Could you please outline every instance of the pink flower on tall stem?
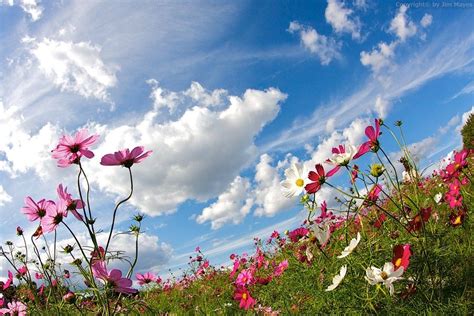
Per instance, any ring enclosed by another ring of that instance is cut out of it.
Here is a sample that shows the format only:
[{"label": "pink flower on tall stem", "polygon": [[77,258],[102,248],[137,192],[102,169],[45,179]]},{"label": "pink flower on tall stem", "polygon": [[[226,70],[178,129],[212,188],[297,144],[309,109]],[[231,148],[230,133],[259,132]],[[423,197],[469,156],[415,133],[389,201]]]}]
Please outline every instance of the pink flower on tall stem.
[{"label": "pink flower on tall stem", "polygon": [[156,275],[150,272],[148,272],[144,274],[137,273],[136,276],[137,281],[138,279],[138,284],[141,285],[148,284],[152,282],[156,282],[157,278]]},{"label": "pink flower on tall stem", "polygon": [[54,209],[49,210],[45,217],[44,217],[42,225],[43,227],[43,231],[46,232],[50,232],[55,231],[58,225],[63,221],[64,217],[67,217],[67,214],[66,207],[63,200],[60,200]]},{"label": "pink flower on tall stem", "polygon": [[256,301],[255,300],[250,294],[248,290],[244,287],[240,288],[237,288],[234,294],[234,300],[240,301],[239,307],[243,309],[247,310],[255,305]]},{"label": "pink flower on tall stem", "polygon": [[371,203],[375,203],[377,200],[379,196],[382,191],[382,187],[378,184],[376,184],[370,191],[368,194],[365,202],[366,204]]},{"label": "pink flower on tall stem", "polygon": [[365,132],[366,136],[370,139],[368,141],[364,143],[359,147],[358,152],[354,155],[353,159],[357,159],[371,150],[374,152],[377,152],[379,148],[379,143],[378,138],[380,135],[380,119],[375,119],[375,128],[371,126],[366,127]]},{"label": "pink flower on tall stem", "polygon": [[7,308],[1,308],[0,310],[0,314],[5,314],[9,313],[9,315],[21,316],[25,316],[26,314],[27,306],[23,303],[18,301],[14,301],[7,304]]},{"label": "pink flower on tall stem", "polygon": [[89,146],[95,143],[99,137],[99,135],[88,135],[88,131],[86,129],[82,129],[73,136],[67,135],[63,135],[60,139],[59,143],[56,148],[52,151],[53,155],[51,156],[55,159],[58,159],[58,167],[67,167],[74,163],[79,163],[81,157],[84,156],[89,159],[94,157],[94,153],[89,150]]},{"label": "pink flower on tall stem", "polygon": [[27,216],[28,220],[32,221],[36,221],[38,219],[42,222],[47,213],[50,212],[56,208],[56,206],[54,202],[50,200],[43,199],[37,202],[35,202],[32,198],[28,196],[24,201],[26,205],[22,207],[21,212]]},{"label": "pink flower on tall stem", "polygon": [[253,275],[251,271],[247,269],[246,270],[242,270],[238,276],[237,277],[235,282],[237,286],[243,287],[244,286],[252,283],[253,281]]},{"label": "pink flower on tall stem", "polygon": [[8,271],[8,277],[7,281],[3,284],[3,290],[7,290],[5,289],[9,288],[13,281],[13,275],[11,271]]},{"label": "pink flower on tall stem", "polygon": [[151,154],[152,150],[144,152],[144,146],[136,146],[131,152],[128,148],[116,152],[112,154],[107,154],[103,156],[100,163],[103,165],[108,166],[122,165],[123,166],[129,168],[135,163],[139,163]]},{"label": "pink flower on tall stem", "polygon": [[111,288],[116,292],[130,294],[138,292],[136,289],[131,288],[132,284],[132,280],[128,278],[122,278],[122,273],[119,269],[114,269],[109,272],[106,267],[105,261],[95,261],[92,265],[92,270],[94,277],[95,277],[105,284],[105,286]]},{"label": "pink flower on tall stem", "polygon": [[66,210],[71,212],[77,219],[81,221],[83,220],[83,216],[78,213],[77,209],[81,209],[84,207],[84,203],[79,199],[73,199],[71,194],[67,192],[67,187],[63,188],[62,184],[59,184],[57,190],[58,195],[60,200],[62,200],[66,206]]}]

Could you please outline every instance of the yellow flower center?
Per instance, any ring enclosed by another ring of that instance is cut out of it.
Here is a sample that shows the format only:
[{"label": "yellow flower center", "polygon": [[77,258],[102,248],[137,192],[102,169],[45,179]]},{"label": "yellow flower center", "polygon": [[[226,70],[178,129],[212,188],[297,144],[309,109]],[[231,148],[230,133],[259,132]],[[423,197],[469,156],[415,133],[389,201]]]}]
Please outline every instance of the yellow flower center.
[{"label": "yellow flower center", "polygon": [[380,276],[381,276],[382,279],[385,280],[388,278],[388,274],[384,271],[382,271]]},{"label": "yellow flower center", "polygon": [[242,295],[242,299],[245,300],[247,299],[247,293],[243,293]]},{"label": "yellow flower center", "polygon": [[454,222],[455,225],[457,225],[461,224],[461,216],[457,216]]},{"label": "yellow flower center", "polygon": [[395,266],[398,267],[401,265],[402,261],[401,257],[400,259],[399,257],[395,262]]},{"label": "yellow flower center", "polygon": [[295,186],[302,187],[304,184],[304,180],[300,178],[298,178],[295,183],[297,185]]}]

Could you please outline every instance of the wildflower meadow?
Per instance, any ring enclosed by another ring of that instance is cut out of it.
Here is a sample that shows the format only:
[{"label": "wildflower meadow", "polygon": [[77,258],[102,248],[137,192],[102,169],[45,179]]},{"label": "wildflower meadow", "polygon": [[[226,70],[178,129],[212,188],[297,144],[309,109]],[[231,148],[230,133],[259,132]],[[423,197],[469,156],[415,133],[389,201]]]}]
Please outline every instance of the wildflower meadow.
[{"label": "wildflower meadow", "polygon": [[[341,144],[327,153],[327,160],[310,170],[295,162],[285,172],[286,179],[281,182],[282,193],[289,197],[298,196],[308,216],[299,227],[285,231],[275,231],[266,239],[254,239],[254,253],[229,254],[230,265],[215,265],[207,259],[205,250],[196,245],[195,253],[182,275],[173,275],[166,279],[160,277],[160,271],[134,272],[139,255],[141,226],[145,218],[139,214],[134,215],[129,232],[135,236],[135,258],[124,258],[121,252],[109,250],[117,214],[134,193],[133,171],[156,150],[139,146],[106,154],[97,162],[104,168],[120,168],[129,175],[130,193],[118,202],[110,213],[110,228],[107,232],[97,226],[87,173],[82,163],[86,159],[94,159],[94,145],[100,136],[83,129],[72,135],[64,135],[52,149],[51,158],[57,161],[58,169],[73,168],[77,171],[77,183],[58,183],[54,199],[25,197],[23,209],[17,211],[37,228],[33,235],[26,235],[22,227],[16,227],[17,239],[3,242],[0,253],[10,264],[6,282],[0,283],[1,315],[66,315],[117,315],[136,314],[159,315],[204,314],[208,315],[247,314],[269,315],[304,314],[471,314],[473,309],[473,242],[471,231],[470,211],[474,205],[473,191],[472,117],[463,129],[464,147],[454,151],[452,157],[428,175],[416,164],[404,140],[402,122],[389,123],[377,118],[365,130],[366,140],[357,147]],[[316,200],[316,193],[325,186],[337,191],[336,208],[333,201]],[[384,149],[387,142],[394,142],[400,146],[401,158],[394,162]],[[56,235],[58,230],[66,230],[75,242],[58,249]],[[70,226],[73,221],[79,222],[88,239],[84,244]],[[338,174],[345,174],[347,186],[336,186],[331,180]],[[127,270],[111,268],[116,260],[126,260],[129,266]],[[359,158],[372,156],[370,165],[359,165]],[[46,247],[36,247],[39,239],[44,240]],[[69,264],[67,269],[60,265],[63,257]],[[98,238],[99,232],[108,238]]]}]

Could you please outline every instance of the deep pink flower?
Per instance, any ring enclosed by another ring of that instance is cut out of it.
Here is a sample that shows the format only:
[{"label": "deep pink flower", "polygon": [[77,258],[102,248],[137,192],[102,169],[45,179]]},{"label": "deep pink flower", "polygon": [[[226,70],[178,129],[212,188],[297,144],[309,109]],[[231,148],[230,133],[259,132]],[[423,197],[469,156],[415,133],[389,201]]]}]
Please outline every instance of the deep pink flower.
[{"label": "deep pink flower", "polygon": [[49,213],[57,207],[53,201],[43,199],[37,202],[36,202],[29,196],[24,199],[26,206],[22,207],[21,212],[27,216],[28,220],[33,221],[39,219],[41,224],[47,213]]},{"label": "deep pink flower", "polygon": [[351,172],[351,182],[352,184],[355,183],[356,178],[357,179],[359,171],[359,167],[356,165],[355,164]]},{"label": "deep pink flower", "polygon": [[240,301],[239,308],[247,310],[255,305],[256,302],[254,298],[252,297],[247,289],[243,287],[244,288],[237,288],[234,294],[234,300]]},{"label": "deep pink flower", "polygon": [[138,284],[141,285],[148,284],[152,282],[156,282],[157,278],[155,277],[157,276],[150,272],[148,272],[144,274],[137,273],[136,276],[137,281],[138,279]]},{"label": "deep pink flower", "polygon": [[306,236],[309,232],[309,230],[308,229],[304,227],[301,227],[289,232],[288,236],[292,242],[296,242],[300,240],[302,237]]},{"label": "deep pink flower", "polygon": [[333,175],[338,170],[334,169],[333,169],[326,174],[324,169],[322,165],[320,164],[316,164],[315,166],[316,172],[314,171],[310,171],[308,175],[309,180],[313,181],[305,186],[305,189],[309,195],[310,194],[315,193],[319,191],[321,187],[325,182],[327,177],[329,177]]},{"label": "deep pink flower", "polygon": [[64,217],[67,217],[67,214],[66,207],[63,200],[59,200],[59,201],[55,208],[48,211],[46,215],[43,219],[42,227],[44,232],[50,232],[55,231],[58,225],[63,221]]},{"label": "deep pink flower", "polygon": [[372,188],[368,194],[365,202],[367,205],[367,201],[369,203],[375,203],[377,200],[382,190],[382,187],[378,184],[373,187]]},{"label": "deep pink flower", "polygon": [[22,266],[22,267],[18,269],[18,273],[19,275],[17,276],[21,277],[26,275],[28,271],[28,268],[26,266]]},{"label": "deep pink flower", "polygon": [[35,274],[35,278],[38,280],[43,279],[43,274],[36,272]]},{"label": "deep pink flower", "polygon": [[464,221],[465,215],[465,211],[462,209],[455,213],[451,213],[449,217],[450,221],[450,225],[454,227],[460,226]]},{"label": "deep pink flower", "polygon": [[8,313],[13,316],[25,316],[26,314],[27,306],[23,303],[18,301],[14,301],[7,304],[7,308],[1,308],[0,310],[0,314],[6,314]]},{"label": "deep pink flower", "polygon": [[103,165],[108,166],[121,165],[125,167],[130,168],[134,163],[139,163],[151,154],[153,152],[151,151],[144,152],[144,146],[136,146],[131,152],[128,148],[118,151],[113,154],[107,154],[103,156],[100,163]]},{"label": "deep pink flower", "polygon": [[101,281],[107,286],[111,288],[115,291],[121,293],[136,293],[138,290],[131,288],[132,284],[132,280],[122,277],[122,273],[119,269],[114,269],[109,272],[106,267],[105,261],[97,260],[92,265],[92,271],[94,276]]},{"label": "deep pink flower", "polygon": [[93,152],[89,150],[89,146],[95,143],[99,137],[99,135],[88,135],[88,131],[86,129],[82,129],[73,136],[67,135],[63,135],[60,139],[59,143],[56,148],[52,151],[53,155],[51,156],[55,159],[58,159],[58,167],[67,167],[74,163],[78,163],[81,157],[84,156],[89,159],[94,157]]},{"label": "deep pink flower", "polygon": [[280,276],[288,267],[288,260],[285,260],[281,262],[280,263],[276,268],[273,274],[275,276]]},{"label": "deep pink flower", "polygon": [[375,119],[375,128],[371,126],[366,127],[365,132],[366,136],[370,139],[368,141],[364,143],[359,147],[358,152],[354,155],[353,159],[356,159],[360,157],[371,150],[374,152],[377,152],[379,148],[379,143],[378,138],[380,135],[380,119]]},{"label": "deep pink flower", "polygon": [[57,193],[59,197],[59,199],[63,201],[66,206],[66,210],[71,212],[77,219],[81,221],[83,220],[83,216],[78,213],[77,209],[82,209],[84,206],[83,202],[79,199],[73,199],[71,194],[67,192],[67,187],[63,188],[62,184],[59,184],[57,189]]},{"label": "deep pink flower", "polygon": [[238,276],[237,277],[235,282],[237,286],[243,287],[244,286],[252,283],[253,281],[253,275],[251,271],[247,269],[246,270],[242,270]]},{"label": "deep pink flower", "polygon": [[403,267],[405,273],[409,265],[409,261],[411,254],[410,244],[405,244],[403,245],[396,245],[393,249],[394,256],[392,260],[392,262],[394,266],[394,270],[396,270],[401,267]]},{"label": "deep pink flower", "polygon": [[13,281],[13,275],[11,271],[8,271],[8,278],[6,282],[5,282],[3,286],[3,290],[7,290],[5,289],[9,288]]}]

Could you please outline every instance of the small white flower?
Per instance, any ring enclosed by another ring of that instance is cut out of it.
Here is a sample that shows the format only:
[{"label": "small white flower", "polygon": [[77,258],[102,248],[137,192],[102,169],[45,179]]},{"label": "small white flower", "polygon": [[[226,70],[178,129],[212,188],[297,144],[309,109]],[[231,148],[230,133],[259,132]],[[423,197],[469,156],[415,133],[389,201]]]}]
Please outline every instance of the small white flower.
[{"label": "small white flower", "polygon": [[286,197],[290,198],[301,194],[304,190],[305,185],[309,182],[308,177],[308,172],[304,166],[300,164],[293,163],[289,168],[285,170],[286,179],[280,182]]},{"label": "small white flower", "polygon": [[361,239],[361,236],[359,231],[357,234],[357,238],[353,238],[348,245],[337,258],[342,258],[346,257],[350,254],[351,254],[354,249],[356,248],[359,243]]},{"label": "small white flower", "polygon": [[343,146],[345,145],[338,145],[340,146],[336,148],[336,153],[333,148],[333,157],[329,159],[334,165],[345,166],[349,163],[357,152],[358,150],[355,146],[351,145]]},{"label": "small white flower", "polygon": [[326,244],[330,237],[331,235],[329,222],[321,228],[320,226],[316,225],[315,225],[313,230],[316,237],[321,246],[322,245]]},{"label": "small white flower", "polygon": [[443,196],[443,195],[441,192],[437,194],[434,196],[434,201],[438,204],[440,204],[440,202]]},{"label": "small white flower", "polygon": [[382,270],[378,268],[372,266],[372,267],[366,269],[366,275],[365,279],[370,283],[368,284],[374,285],[378,283],[383,283],[389,289],[390,295],[394,295],[394,287],[392,283],[398,280],[402,279],[401,276],[404,272],[404,268],[400,267],[396,270],[394,270],[394,266],[392,262],[388,262],[384,264],[384,265]]},{"label": "small white flower", "polygon": [[347,270],[347,266],[345,265],[341,267],[339,274],[338,274],[333,277],[332,284],[324,291],[331,291],[338,287],[338,286],[344,278],[346,274]]}]

